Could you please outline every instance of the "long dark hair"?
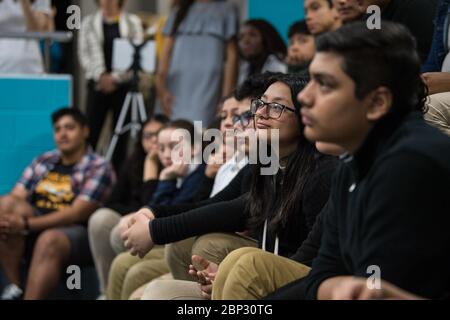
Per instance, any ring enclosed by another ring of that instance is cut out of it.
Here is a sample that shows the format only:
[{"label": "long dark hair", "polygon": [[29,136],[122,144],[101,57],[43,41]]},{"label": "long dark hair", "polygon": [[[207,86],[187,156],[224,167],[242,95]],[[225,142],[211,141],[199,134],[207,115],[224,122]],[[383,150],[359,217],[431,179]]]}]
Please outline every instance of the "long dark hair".
[{"label": "long dark hair", "polygon": [[282,62],[286,56],[287,50],[286,45],[278,32],[272,24],[267,21],[263,19],[250,19],[245,22],[243,26],[250,26],[258,30],[261,34],[263,43],[263,51],[262,56],[254,61],[250,62],[251,69],[249,75],[255,74],[260,72],[268,56],[275,55]]},{"label": "long dark hair", "polygon": [[[315,161],[316,149],[314,145],[307,140],[303,134],[303,130],[304,126],[297,116],[300,134],[296,150],[287,157],[285,169],[279,172],[274,176],[260,174],[261,164],[255,165],[253,175],[251,188],[248,196],[247,209],[250,214],[250,218],[248,222],[248,226],[250,230],[255,230],[263,225],[266,220],[269,220],[269,229],[278,232],[284,228],[291,216],[297,212],[302,210],[302,194],[307,180],[315,167]],[[297,111],[299,112],[300,106],[296,98],[297,94],[306,86],[308,79],[297,75],[286,75],[278,73],[272,75],[269,80],[266,89],[273,84],[277,82],[281,82],[289,86],[291,92],[292,100]]]},{"label": "long dark hair", "polygon": [[178,30],[179,27],[188,14],[189,10],[195,1],[196,0],[178,0],[177,11],[175,18],[175,20],[171,31],[171,35],[174,36]]},{"label": "long dark hair", "polygon": [[[127,167],[130,171],[129,173],[132,186],[138,186],[142,184],[142,179],[144,167],[145,159],[147,154],[142,145],[142,141],[143,137],[144,129],[148,124],[154,121],[158,122],[164,125],[170,120],[164,115],[157,114],[152,117],[142,124],[140,134],[139,132],[139,137],[136,141],[132,152],[128,159],[129,163]],[[159,164],[160,170],[162,166]]]}]

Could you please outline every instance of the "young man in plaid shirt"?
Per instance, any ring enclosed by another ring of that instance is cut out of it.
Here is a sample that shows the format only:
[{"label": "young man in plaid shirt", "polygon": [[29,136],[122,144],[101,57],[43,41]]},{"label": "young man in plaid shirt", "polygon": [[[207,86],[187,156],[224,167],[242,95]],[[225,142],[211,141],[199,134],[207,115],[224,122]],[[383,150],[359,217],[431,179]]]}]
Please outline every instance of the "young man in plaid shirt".
[{"label": "young man in plaid shirt", "polygon": [[[76,109],[66,108],[56,111],[52,116],[55,142],[58,150],[48,152],[35,159],[26,169],[16,185],[10,193],[0,198],[0,261],[3,272],[11,284],[5,288],[2,298],[7,299],[17,298],[34,299],[47,298],[56,287],[65,266],[71,265],[84,266],[92,263],[87,234],[86,223],[89,217],[106,199],[115,181],[115,176],[110,164],[91,150],[87,143],[89,131],[85,117]],[[20,276],[21,262],[23,258],[30,263],[26,284]]]}]

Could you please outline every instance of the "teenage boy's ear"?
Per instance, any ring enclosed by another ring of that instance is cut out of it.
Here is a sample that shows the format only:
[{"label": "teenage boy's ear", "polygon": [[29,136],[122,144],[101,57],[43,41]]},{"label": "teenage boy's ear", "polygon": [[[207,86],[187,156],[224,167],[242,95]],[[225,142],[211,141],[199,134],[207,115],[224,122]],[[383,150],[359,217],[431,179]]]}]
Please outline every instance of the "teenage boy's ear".
[{"label": "teenage boy's ear", "polygon": [[367,110],[367,119],[370,121],[376,121],[383,117],[391,110],[392,104],[393,99],[391,90],[386,87],[380,87],[371,92],[370,102],[369,106]]},{"label": "teenage boy's ear", "polygon": [[86,139],[88,139],[90,134],[90,130],[88,126],[84,126],[82,127],[83,133],[83,137]]}]

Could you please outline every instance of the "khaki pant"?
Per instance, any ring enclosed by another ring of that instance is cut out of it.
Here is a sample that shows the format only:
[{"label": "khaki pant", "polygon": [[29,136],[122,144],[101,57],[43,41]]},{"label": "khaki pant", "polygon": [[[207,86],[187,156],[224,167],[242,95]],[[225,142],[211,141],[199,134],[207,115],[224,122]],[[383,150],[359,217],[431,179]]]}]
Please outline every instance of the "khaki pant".
[{"label": "khaki pant", "polygon": [[427,122],[431,125],[439,129],[446,134],[450,136],[450,92],[446,92],[429,96],[428,101],[428,106],[429,110],[424,117]]},{"label": "khaki pant", "polygon": [[89,242],[96,270],[99,278],[100,288],[103,295],[105,293],[107,286],[108,275],[111,264],[118,253],[124,252],[125,249],[117,228],[116,228],[121,218],[120,214],[108,208],[100,208],[93,213],[88,222],[88,228]]},{"label": "khaki pant", "polygon": [[[253,239],[233,233],[215,233],[202,236],[198,238],[194,242],[194,238],[173,244],[166,251],[167,259],[172,271],[178,272],[178,280],[174,273],[174,280],[159,280],[152,281],[145,289],[141,300],[202,300],[200,288],[198,284],[187,273],[191,259],[191,255],[199,255],[216,264],[220,264],[228,254],[236,249],[244,247],[251,247],[253,248],[257,246],[257,241]],[[187,279],[186,281],[180,280],[181,276]],[[189,245],[191,245],[191,251],[189,251]]]},{"label": "khaki pant", "polygon": [[113,262],[110,269],[108,285],[106,294],[108,299],[113,300],[128,300],[134,291],[143,285],[169,272],[167,264],[164,258],[164,246],[155,246],[143,259],[133,256],[127,252],[121,254],[116,257]]},{"label": "khaki pant", "polygon": [[281,287],[289,283],[306,276],[309,272],[310,268],[290,259],[282,257],[254,248],[244,248],[231,252],[220,265],[213,286],[212,300],[253,300],[260,299],[275,291]]},{"label": "khaki pant", "polygon": [[200,284],[192,281],[172,280],[156,279],[148,284],[143,291],[141,300],[204,300],[201,294]]},{"label": "khaki pant", "polygon": [[242,236],[234,233],[212,233],[196,238],[190,238],[182,241],[167,245],[165,254],[166,256],[166,260],[174,279],[178,280],[195,281],[188,273],[192,255],[198,255],[216,264],[220,264],[229,253],[239,248],[246,247],[257,247],[257,241],[251,238]]}]

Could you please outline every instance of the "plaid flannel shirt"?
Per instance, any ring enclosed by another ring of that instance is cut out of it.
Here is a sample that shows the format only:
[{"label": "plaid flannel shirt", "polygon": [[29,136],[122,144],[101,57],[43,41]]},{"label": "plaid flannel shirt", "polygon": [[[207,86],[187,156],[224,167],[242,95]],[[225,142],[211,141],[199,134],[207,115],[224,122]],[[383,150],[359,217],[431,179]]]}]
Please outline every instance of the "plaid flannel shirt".
[{"label": "plaid flannel shirt", "polygon": [[[71,176],[71,186],[76,198],[80,198],[87,201],[99,203],[101,205],[104,203],[109,195],[116,180],[116,177],[111,165],[104,159],[90,149],[78,164],[74,165],[74,170]],[[24,186],[30,196],[34,191],[39,181],[45,177],[55,166],[60,160],[60,152],[57,150],[47,152],[33,160],[30,166],[26,168],[17,184]]]}]

